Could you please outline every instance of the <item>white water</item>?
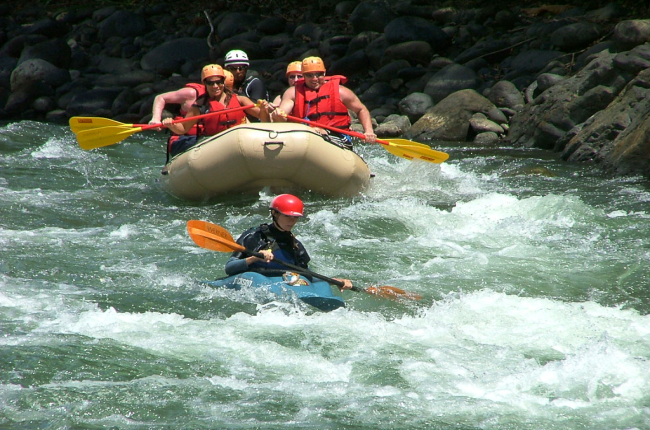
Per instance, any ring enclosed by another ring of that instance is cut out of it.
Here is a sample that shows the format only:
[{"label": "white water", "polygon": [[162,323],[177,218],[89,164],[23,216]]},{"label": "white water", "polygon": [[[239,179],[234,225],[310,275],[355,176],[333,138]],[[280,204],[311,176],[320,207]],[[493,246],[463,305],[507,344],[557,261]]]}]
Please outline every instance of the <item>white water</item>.
[{"label": "white water", "polygon": [[[397,303],[359,293],[345,292],[348,308],[324,314],[302,304],[277,302],[250,291],[217,291],[196,282],[220,276],[227,256],[195,247],[184,230],[187,219],[205,219],[224,226],[234,234],[267,219],[266,207],[272,196],[266,193],[203,204],[188,204],[166,197],[154,182],[161,158],[159,141],[142,140],[98,152],[84,152],[74,146],[70,136],[54,127],[50,139],[13,125],[2,132],[8,139],[0,163],[0,428],[162,428],[553,429],[650,429],[650,338],[648,188],[639,178],[607,180],[584,166],[565,165],[538,154],[503,150],[474,154],[450,148],[451,160],[440,166],[397,160],[378,147],[362,149],[376,176],[371,189],[360,198],[332,200],[306,194],[308,216],[296,228],[313,259],[312,269],[325,275],[350,277],[357,285],[391,285],[424,295],[420,302]],[[549,168],[556,176],[510,173],[529,166]]]}]

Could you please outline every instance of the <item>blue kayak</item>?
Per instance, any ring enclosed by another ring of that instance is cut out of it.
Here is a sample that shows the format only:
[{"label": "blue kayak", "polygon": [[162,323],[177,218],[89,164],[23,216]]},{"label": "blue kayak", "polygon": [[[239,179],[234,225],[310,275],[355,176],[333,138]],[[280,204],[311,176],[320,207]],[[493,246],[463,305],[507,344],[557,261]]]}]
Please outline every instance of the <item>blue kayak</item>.
[{"label": "blue kayak", "polygon": [[316,279],[311,280],[303,276],[293,272],[286,272],[280,276],[268,276],[255,272],[245,272],[243,273],[213,281],[206,281],[207,284],[213,287],[224,287],[239,290],[243,288],[260,288],[277,295],[281,298],[290,298],[294,296],[306,303],[319,309],[325,311],[329,311],[346,306],[337,289],[330,286],[327,282]]}]

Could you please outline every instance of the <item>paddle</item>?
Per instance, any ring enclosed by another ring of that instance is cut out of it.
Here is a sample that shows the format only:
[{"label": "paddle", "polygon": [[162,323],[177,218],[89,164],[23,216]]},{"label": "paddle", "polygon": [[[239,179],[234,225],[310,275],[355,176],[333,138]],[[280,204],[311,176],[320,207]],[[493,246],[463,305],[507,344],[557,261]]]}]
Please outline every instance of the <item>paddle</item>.
[{"label": "paddle", "polygon": [[[447,160],[450,156],[446,153],[431,149],[428,145],[423,144],[404,139],[393,139],[383,140],[377,139],[377,142],[385,146],[388,151],[394,155],[410,160],[417,159],[433,163],[441,163]],[[288,115],[285,115],[287,119],[326,129],[340,133],[360,138],[365,140],[365,135],[351,130],[344,130]]]},{"label": "paddle", "polygon": [[131,128],[136,127],[144,127],[149,124],[127,124],[107,118],[97,117],[70,117],[69,124],[72,132],[76,134],[85,130],[111,126],[118,126]]},{"label": "paddle", "polygon": [[[83,130],[77,133],[77,140],[81,148],[87,150],[112,145],[118,143],[131,135],[147,129],[160,128],[161,124],[144,125],[136,127],[130,127],[126,124],[122,125],[108,126]],[[244,110],[254,107],[256,105],[246,105],[238,108],[228,109],[217,111],[195,116],[172,121],[172,123],[179,123],[198,119],[210,116]]]},{"label": "paddle", "polygon": [[[219,252],[226,252],[239,251],[260,258],[264,258],[263,254],[250,250],[235,242],[230,233],[222,227],[205,221],[193,220],[187,221],[187,229],[190,236],[199,247]],[[359,287],[353,286],[352,291],[366,293],[379,296],[390,299],[401,299],[420,300],[422,296],[395,287],[387,286],[371,286],[364,289]],[[327,277],[298,266],[274,258],[273,261],[303,274],[306,274],[325,281],[332,285],[343,287],[344,283],[335,279]]]}]

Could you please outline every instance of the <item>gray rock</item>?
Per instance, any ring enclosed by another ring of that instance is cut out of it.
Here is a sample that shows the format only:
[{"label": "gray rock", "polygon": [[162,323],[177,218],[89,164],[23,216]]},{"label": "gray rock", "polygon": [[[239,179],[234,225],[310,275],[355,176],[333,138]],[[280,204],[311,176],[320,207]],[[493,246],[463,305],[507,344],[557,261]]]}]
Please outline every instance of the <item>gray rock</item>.
[{"label": "gray rock", "polygon": [[37,59],[32,59],[24,62],[16,67],[11,74],[10,81],[11,90],[14,91],[18,88],[37,82],[42,82],[53,89],[70,81],[70,73],[66,70],[60,69],[45,60]]},{"label": "gray rock", "polygon": [[474,114],[469,120],[470,127],[478,134],[485,132],[493,132],[499,134],[503,134],[504,132],[503,128],[496,123],[486,118],[485,114]]},{"label": "gray rock", "polygon": [[574,51],[588,46],[596,40],[600,36],[600,32],[598,28],[595,24],[586,22],[577,22],[577,23],[566,25],[554,31],[550,36],[551,43],[557,48],[562,51]]},{"label": "gray rock", "polygon": [[406,60],[412,65],[427,65],[431,60],[433,53],[431,45],[424,41],[410,41],[391,45],[386,48],[383,55],[382,64],[398,60]]},{"label": "gray rock", "polygon": [[390,45],[406,42],[417,41],[425,41],[438,50],[443,50],[449,45],[449,36],[429,20],[423,18],[411,16],[401,16],[393,20],[387,24],[384,30],[385,36]]},{"label": "gray rock", "polygon": [[366,31],[374,31],[383,33],[385,27],[395,16],[388,6],[383,1],[365,1],[359,3],[350,15],[349,21],[352,26],[355,33],[358,33]]},{"label": "gray rock", "polygon": [[476,135],[472,143],[479,145],[488,145],[493,144],[499,141],[500,139],[497,133],[489,131],[487,132],[482,132]]},{"label": "gray rock", "polygon": [[433,106],[433,102],[430,96],[427,94],[419,92],[415,92],[410,94],[399,101],[398,106],[400,114],[407,116],[412,123],[418,120],[427,110]]},{"label": "gray rock", "polygon": [[115,12],[99,24],[98,36],[100,40],[105,41],[114,36],[127,37],[134,37],[146,34],[148,26],[145,19],[142,15],[129,11],[121,10]]},{"label": "gray rock", "polygon": [[183,63],[188,60],[198,61],[207,59],[209,54],[209,48],[205,39],[191,38],[182,38],[165,42],[145,54],[140,62],[141,68],[146,71],[150,71],[156,73],[166,76],[179,71]]},{"label": "gray rock", "polygon": [[620,50],[628,50],[647,42],[650,41],[650,20],[646,19],[644,20],[628,20],[620,22],[614,27],[613,34],[613,39]]},{"label": "gray rock", "polygon": [[518,112],[524,108],[524,98],[522,94],[519,90],[513,83],[506,80],[501,80],[493,85],[487,93],[486,97],[499,108],[508,108]]},{"label": "gray rock", "polygon": [[489,100],[482,96],[474,90],[469,89],[465,89],[452,94],[430,109],[411,127],[410,132],[411,136],[415,139],[427,139],[457,141],[464,141],[468,137],[469,131],[469,120],[475,113],[480,112],[484,113],[495,107]]},{"label": "gray rock", "polygon": [[465,89],[478,89],[481,83],[480,79],[475,71],[465,66],[454,64],[445,67],[430,78],[425,87],[424,92],[430,96],[435,104],[454,92]]}]

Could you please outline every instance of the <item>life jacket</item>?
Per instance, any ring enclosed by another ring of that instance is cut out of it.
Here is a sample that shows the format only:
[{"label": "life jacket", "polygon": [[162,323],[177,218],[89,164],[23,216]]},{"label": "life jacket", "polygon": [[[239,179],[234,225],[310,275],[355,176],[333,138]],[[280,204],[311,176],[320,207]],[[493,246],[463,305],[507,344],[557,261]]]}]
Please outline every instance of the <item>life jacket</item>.
[{"label": "life jacket", "polygon": [[325,82],[317,91],[313,90],[306,86],[304,80],[297,81],[295,85],[295,97],[294,106],[291,115],[325,125],[345,129],[349,129],[351,121],[347,108],[340,99],[339,86],[347,81],[346,77],[338,75],[325,77]]},{"label": "life jacket", "polygon": [[[201,124],[200,133],[202,135],[210,136],[218,134],[220,132],[240,124],[244,123],[246,119],[246,115],[243,110],[216,115],[212,115],[199,120]],[[207,96],[202,97],[195,106],[199,108],[200,114],[214,112],[226,109],[232,109],[242,107],[236,95],[232,95],[227,106],[224,106],[221,102],[214,100],[209,100]]]},{"label": "life jacket", "polygon": [[[268,249],[272,251],[274,258],[307,269],[310,258],[304,247],[295,237],[292,232],[282,232],[266,224],[262,224],[253,232],[252,236],[247,237],[244,246],[257,252],[261,250]],[[275,270],[286,270],[287,267],[272,261],[269,264],[262,261],[257,261],[249,265],[249,269],[254,271]]]}]

